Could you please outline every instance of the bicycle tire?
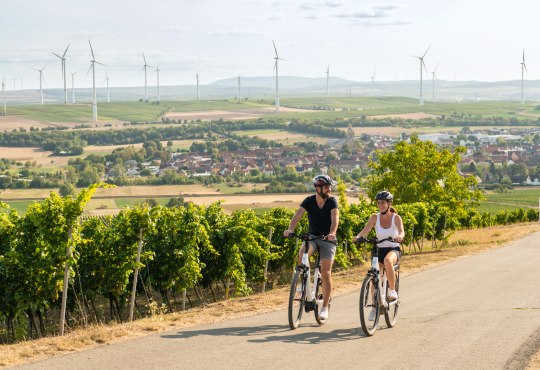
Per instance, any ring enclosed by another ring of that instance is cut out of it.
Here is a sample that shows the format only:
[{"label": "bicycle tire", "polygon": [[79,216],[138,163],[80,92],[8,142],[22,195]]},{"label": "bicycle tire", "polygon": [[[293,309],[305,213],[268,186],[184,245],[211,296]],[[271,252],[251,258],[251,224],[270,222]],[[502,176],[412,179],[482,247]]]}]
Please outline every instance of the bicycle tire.
[{"label": "bicycle tire", "polygon": [[[392,305],[386,310],[384,314],[386,323],[389,328],[391,328],[395,326],[397,320],[397,316],[399,305],[399,298],[398,298],[398,302]],[[398,293],[398,297],[399,297],[399,276],[400,274],[399,269],[396,272],[396,292]],[[386,293],[386,297],[388,297],[388,285],[387,283]]]},{"label": "bicycle tire", "polygon": [[[327,320],[323,320],[319,318],[319,314],[321,309],[322,309],[322,305],[320,305],[316,303],[315,306],[314,313],[316,322],[320,325],[324,325],[325,324]],[[318,298],[320,294],[322,296],[323,289],[322,291],[322,278],[320,275],[319,277],[317,286],[315,290],[315,295],[317,301]],[[328,310],[330,310],[330,301],[328,305]]]},{"label": "bicycle tire", "polygon": [[[306,291],[306,282],[305,275],[303,271],[297,270],[294,275],[291,285],[290,290],[288,309],[288,316],[289,326],[292,331],[298,327],[301,320],[304,307]],[[297,290],[300,286],[300,291]]]},{"label": "bicycle tire", "polygon": [[[378,286],[373,275],[368,274],[363,281],[360,293],[359,304],[360,321],[362,329],[366,336],[372,336],[377,329],[380,315],[380,308],[378,296],[379,295]],[[371,309],[375,309],[375,316],[373,321],[369,321],[369,313]]]}]

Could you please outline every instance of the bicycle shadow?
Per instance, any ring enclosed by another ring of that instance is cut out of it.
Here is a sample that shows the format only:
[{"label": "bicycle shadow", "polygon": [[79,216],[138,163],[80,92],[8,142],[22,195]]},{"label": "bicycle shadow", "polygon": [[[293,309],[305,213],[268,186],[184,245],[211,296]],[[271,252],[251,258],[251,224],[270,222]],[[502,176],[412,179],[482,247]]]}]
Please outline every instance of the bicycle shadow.
[{"label": "bicycle shadow", "polygon": [[[268,325],[252,327],[230,327],[181,331],[173,334],[167,334],[161,335],[162,338],[169,339],[187,339],[199,336],[221,336],[244,337],[261,337],[246,340],[249,342],[254,343],[282,342],[284,343],[311,344],[337,342],[362,339],[366,337],[360,328],[337,329],[329,332],[323,331],[324,329],[315,324],[311,325],[306,325],[295,331],[290,330],[289,325]],[[303,331],[302,329],[310,329],[309,331]],[[311,329],[318,329],[316,331]]]},{"label": "bicycle shadow", "polygon": [[[349,328],[347,329],[337,329],[329,332],[319,331],[321,330],[305,332],[300,331],[289,335],[271,335],[264,338],[251,339],[247,342],[256,343],[283,342],[283,343],[312,344],[340,342],[367,338],[359,328]],[[318,328],[318,324],[313,326]]]},{"label": "bicycle shadow", "polygon": [[273,335],[290,330],[288,325],[263,325],[265,326],[251,327],[229,327],[208,329],[196,330],[190,330],[181,331],[175,334],[160,335],[162,338],[179,339],[185,339],[204,335],[209,336],[245,336],[268,335]]}]

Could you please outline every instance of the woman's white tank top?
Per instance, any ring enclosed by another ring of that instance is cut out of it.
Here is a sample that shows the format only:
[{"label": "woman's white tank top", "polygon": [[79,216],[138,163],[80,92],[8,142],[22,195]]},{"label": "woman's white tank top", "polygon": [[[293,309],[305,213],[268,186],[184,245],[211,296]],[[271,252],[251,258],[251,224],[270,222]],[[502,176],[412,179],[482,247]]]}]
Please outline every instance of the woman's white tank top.
[{"label": "woman's white tank top", "polygon": [[[395,214],[392,215],[391,225],[390,228],[385,228],[381,227],[380,222],[380,213],[377,213],[377,218],[375,227],[376,235],[379,240],[384,239],[390,237],[395,238],[399,236],[399,232],[395,223]],[[400,244],[398,243],[387,241],[385,241],[379,244],[379,248],[390,248],[399,247]]]}]

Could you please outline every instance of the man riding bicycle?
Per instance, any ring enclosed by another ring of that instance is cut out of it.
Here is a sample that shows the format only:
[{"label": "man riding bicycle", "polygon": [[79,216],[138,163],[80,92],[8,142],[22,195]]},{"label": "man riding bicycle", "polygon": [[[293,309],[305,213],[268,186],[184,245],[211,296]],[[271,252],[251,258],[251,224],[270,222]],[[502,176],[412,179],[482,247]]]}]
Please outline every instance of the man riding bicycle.
[{"label": "man riding bicycle", "polygon": [[394,265],[398,262],[401,257],[401,253],[400,244],[403,240],[405,236],[402,219],[391,205],[393,201],[393,195],[387,191],[380,191],[375,197],[379,211],[378,213],[371,216],[366,225],[357,236],[357,239],[366,238],[369,232],[375,227],[377,239],[381,240],[392,237],[395,242],[385,241],[379,245],[379,253],[378,257],[379,265],[379,270],[382,274],[385,269],[387,272],[387,278],[389,286],[388,300],[398,300],[398,295],[395,289],[396,281],[395,275],[391,273],[394,269]]},{"label": "man riding bicycle", "polygon": [[[313,184],[316,194],[306,197],[291,220],[288,229],[284,231],[284,236],[289,237],[306,211],[308,213],[309,229],[309,234],[314,237],[324,235],[326,236],[325,240],[321,239],[314,240],[309,243],[310,247],[307,254],[310,256],[314,253],[316,245],[320,247],[321,270],[323,293],[323,306],[319,315],[322,320],[326,320],[328,316],[328,305],[330,300],[332,288],[331,270],[336,250],[337,241],[336,236],[339,220],[339,216],[338,203],[335,197],[330,195],[331,187],[336,184],[328,175],[318,175],[313,180]],[[305,248],[302,244],[298,257],[298,265],[301,265],[302,257]]]}]

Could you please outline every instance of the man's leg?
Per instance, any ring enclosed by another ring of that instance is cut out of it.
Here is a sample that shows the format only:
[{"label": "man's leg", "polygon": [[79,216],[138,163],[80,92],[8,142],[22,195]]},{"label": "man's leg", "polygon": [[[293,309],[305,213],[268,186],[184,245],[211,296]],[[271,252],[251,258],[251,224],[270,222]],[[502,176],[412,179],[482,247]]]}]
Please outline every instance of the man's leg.
[{"label": "man's leg", "polygon": [[[302,265],[302,259],[304,252],[305,248],[305,244],[306,243],[302,242],[302,245],[299,251],[297,267]],[[313,242],[309,242],[309,247],[308,254],[309,258],[314,252],[314,246]]]},{"label": "man's leg", "polygon": [[331,297],[332,288],[332,284],[331,271],[333,263],[333,259],[321,259],[321,274],[322,278],[323,296],[323,307],[328,307],[328,303]]}]

